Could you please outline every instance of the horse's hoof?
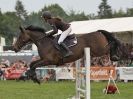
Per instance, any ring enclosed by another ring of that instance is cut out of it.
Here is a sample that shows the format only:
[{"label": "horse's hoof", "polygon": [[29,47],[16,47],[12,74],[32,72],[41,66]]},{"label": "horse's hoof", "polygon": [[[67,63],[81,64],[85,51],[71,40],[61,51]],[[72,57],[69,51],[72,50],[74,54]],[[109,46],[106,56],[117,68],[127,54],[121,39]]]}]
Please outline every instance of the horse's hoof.
[{"label": "horse's hoof", "polygon": [[41,83],[42,82],[38,79],[37,78],[37,82],[40,86]]},{"label": "horse's hoof", "polygon": [[38,83],[40,86],[41,82],[39,79],[35,78],[32,79],[34,83]]}]

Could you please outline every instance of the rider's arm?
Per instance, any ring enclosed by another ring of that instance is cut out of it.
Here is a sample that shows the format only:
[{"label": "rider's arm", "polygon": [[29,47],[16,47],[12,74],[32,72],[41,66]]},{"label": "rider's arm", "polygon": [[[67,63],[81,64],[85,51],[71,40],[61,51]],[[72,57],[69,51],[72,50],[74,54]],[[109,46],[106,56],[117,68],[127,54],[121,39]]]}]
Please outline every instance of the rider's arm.
[{"label": "rider's arm", "polygon": [[53,22],[49,21],[50,26],[51,24],[52,30],[47,32],[47,35],[50,36],[55,34],[59,31],[58,30],[56,26]]}]

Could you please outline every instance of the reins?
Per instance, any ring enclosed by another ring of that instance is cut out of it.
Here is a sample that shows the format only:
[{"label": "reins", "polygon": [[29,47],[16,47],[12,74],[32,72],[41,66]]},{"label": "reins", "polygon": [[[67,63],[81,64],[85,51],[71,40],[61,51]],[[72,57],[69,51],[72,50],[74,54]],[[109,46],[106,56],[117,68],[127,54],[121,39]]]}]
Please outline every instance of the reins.
[{"label": "reins", "polygon": [[38,42],[39,41],[46,37],[46,35],[43,35],[43,36],[35,40],[36,41]]}]

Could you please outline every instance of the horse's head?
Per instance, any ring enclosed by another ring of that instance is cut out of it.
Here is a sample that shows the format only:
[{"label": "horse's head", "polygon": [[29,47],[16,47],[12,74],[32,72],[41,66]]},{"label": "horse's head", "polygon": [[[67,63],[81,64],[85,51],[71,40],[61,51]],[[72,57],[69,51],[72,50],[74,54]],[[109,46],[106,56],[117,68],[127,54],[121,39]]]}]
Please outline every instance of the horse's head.
[{"label": "horse's head", "polygon": [[13,45],[13,48],[15,52],[18,52],[19,51],[26,45],[30,42],[31,42],[30,36],[28,34],[29,31],[24,28],[21,26],[20,27],[20,34],[17,39]]},{"label": "horse's head", "polygon": [[19,35],[19,36],[16,41],[13,45],[14,51],[16,52],[20,51],[23,47],[30,43],[34,43],[39,41],[43,39],[44,38],[49,38],[51,37],[47,37],[45,33],[45,29],[31,25],[29,26],[25,28],[24,29],[21,25],[20,30],[21,31]]}]

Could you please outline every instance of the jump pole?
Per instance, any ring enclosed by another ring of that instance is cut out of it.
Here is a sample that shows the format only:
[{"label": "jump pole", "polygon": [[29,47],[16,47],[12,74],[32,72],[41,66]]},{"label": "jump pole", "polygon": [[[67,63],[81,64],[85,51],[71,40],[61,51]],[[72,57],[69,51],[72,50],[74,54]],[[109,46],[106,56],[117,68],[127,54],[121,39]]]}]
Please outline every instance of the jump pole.
[{"label": "jump pole", "polygon": [[[90,94],[91,96],[90,91],[90,48],[85,48],[84,51],[85,60],[84,58],[85,71],[83,73],[82,71],[80,67],[81,67],[81,63],[80,62],[81,60],[76,61],[76,99],[81,99],[81,93],[83,93],[85,98],[86,99],[90,99]],[[84,88],[80,88],[82,87],[81,82],[81,74],[85,76],[85,88],[83,89]]]},{"label": "jump pole", "polygon": [[90,48],[86,48],[84,49],[85,55],[85,61],[86,75],[86,83],[85,81],[86,85],[86,99],[90,99]]}]

